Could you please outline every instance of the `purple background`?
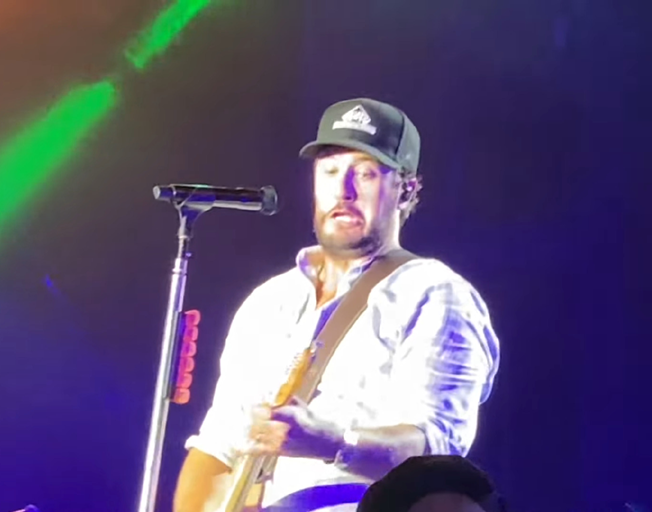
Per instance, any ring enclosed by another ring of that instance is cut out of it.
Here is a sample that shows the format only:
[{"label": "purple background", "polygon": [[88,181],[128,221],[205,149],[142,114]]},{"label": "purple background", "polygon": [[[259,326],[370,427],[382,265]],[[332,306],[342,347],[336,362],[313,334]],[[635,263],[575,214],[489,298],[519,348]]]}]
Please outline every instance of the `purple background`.
[{"label": "purple background", "polygon": [[[650,137],[651,48],[647,17],[632,3],[601,0],[468,2],[443,0],[331,0],[327,2],[251,1],[231,2],[206,12],[146,74],[126,78],[119,107],[28,207],[14,229],[0,241],[0,392],[0,512],[33,502],[44,512],[122,512],[136,509],[176,227],[174,209],[152,200],[151,186],[171,182],[204,182],[225,186],[276,186],[282,199],[283,212],[272,218],[241,212],[217,211],[203,217],[197,228],[186,306],[203,311],[192,403],[171,410],[163,468],[159,511],[168,511],[186,437],[198,428],[212,395],[223,338],[235,309],[255,285],[292,264],[297,249],[312,242],[308,164],[297,159],[298,148],[314,136],[319,115],[330,102],[366,95],[395,103],[409,113],[422,133],[424,189],[418,214],[405,226],[405,247],[444,260],[472,281],[489,303],[502,344],[502,367],[492,399],[483,409],[479,435],[470,457],[487,468],[519,511],[620,511],[626,502],[652,505],[649,481],[652,470],[649,298]],[[33,2],[3,8],[23,13],[1,27],[0,141],[74,82],[100,80],[117,62],[119,46],[158,10],[160,1],[69,0],[57,6]]]}]

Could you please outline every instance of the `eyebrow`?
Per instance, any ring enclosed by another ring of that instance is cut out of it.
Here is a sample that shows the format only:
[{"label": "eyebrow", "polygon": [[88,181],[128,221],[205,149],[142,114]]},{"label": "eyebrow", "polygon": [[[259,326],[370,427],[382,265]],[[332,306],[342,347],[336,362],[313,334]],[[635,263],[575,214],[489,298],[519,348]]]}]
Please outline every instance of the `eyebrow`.
[{"label": "eyebrow", "polygon": [[[371,163],[375,164],[382,169],[383,164],[378,160],[370,155],[361,155],[361,156],[354,158],[350,165],[355,165],[361,163]],[[334,156],[335,154],[319,156],[315,159],[315,165]]]}]

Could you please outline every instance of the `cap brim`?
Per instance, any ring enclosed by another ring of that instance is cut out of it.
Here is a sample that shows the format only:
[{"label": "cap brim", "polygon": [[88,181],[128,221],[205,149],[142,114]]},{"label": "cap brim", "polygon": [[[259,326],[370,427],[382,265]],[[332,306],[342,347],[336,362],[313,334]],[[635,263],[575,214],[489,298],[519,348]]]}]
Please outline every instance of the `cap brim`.
[{"label": "cap brim", "polygon": [[316,158],[321,150],[327,147],[339,147],[361,151],[366,153],[375,158],[383,164],[393,168],[399,168],[400,166],[397,162],[386,155],[374,147],[359,141],[351,140],[335,140],[331,141],[315,141],[307,144],[299,151],[299,156],[303,158]]}]

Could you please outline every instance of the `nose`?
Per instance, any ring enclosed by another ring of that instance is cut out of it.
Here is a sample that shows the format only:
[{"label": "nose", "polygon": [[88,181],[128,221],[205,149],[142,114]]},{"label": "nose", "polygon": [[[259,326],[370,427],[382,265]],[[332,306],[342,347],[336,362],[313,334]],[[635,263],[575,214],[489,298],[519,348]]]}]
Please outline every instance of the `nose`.
[{"label": "nose", "polygon": [[343,202],[351,202],[357,200],[357,192],[355,184],[355,174],[353,170],[349,169],[343,174],[340,186],[339,193],[339,200]]}]

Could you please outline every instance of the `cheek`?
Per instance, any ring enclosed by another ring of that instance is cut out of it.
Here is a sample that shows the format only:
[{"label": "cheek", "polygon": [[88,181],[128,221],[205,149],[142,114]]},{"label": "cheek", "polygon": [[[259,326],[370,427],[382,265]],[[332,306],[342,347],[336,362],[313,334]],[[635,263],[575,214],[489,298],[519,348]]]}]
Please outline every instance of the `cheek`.
[{"label": "cheek", "polygon": [[372,219],[377,220],[378,218],[386,216],[387,213],[393,210],[394,205],[392,196],[390,192],[382,187],[375,187],[372,189],[366,190],[361,196],[361,207],[368,220]]},{"label": "cheek", "polygon": [[314,196],[314,200],[315,210],[318,212],[328,212],[336,206],[337,202],[337,198],[336,194],[332,191],[330,189],[326,183],[321,184],[317,183],[315,187]]},{"label": "cheek", "polygon": [[321,194],[315,195],[314,202],[315,213],[319,216],[325,215],[332,207],[329,206],[329,201],[325,198],[323,193]]}]

